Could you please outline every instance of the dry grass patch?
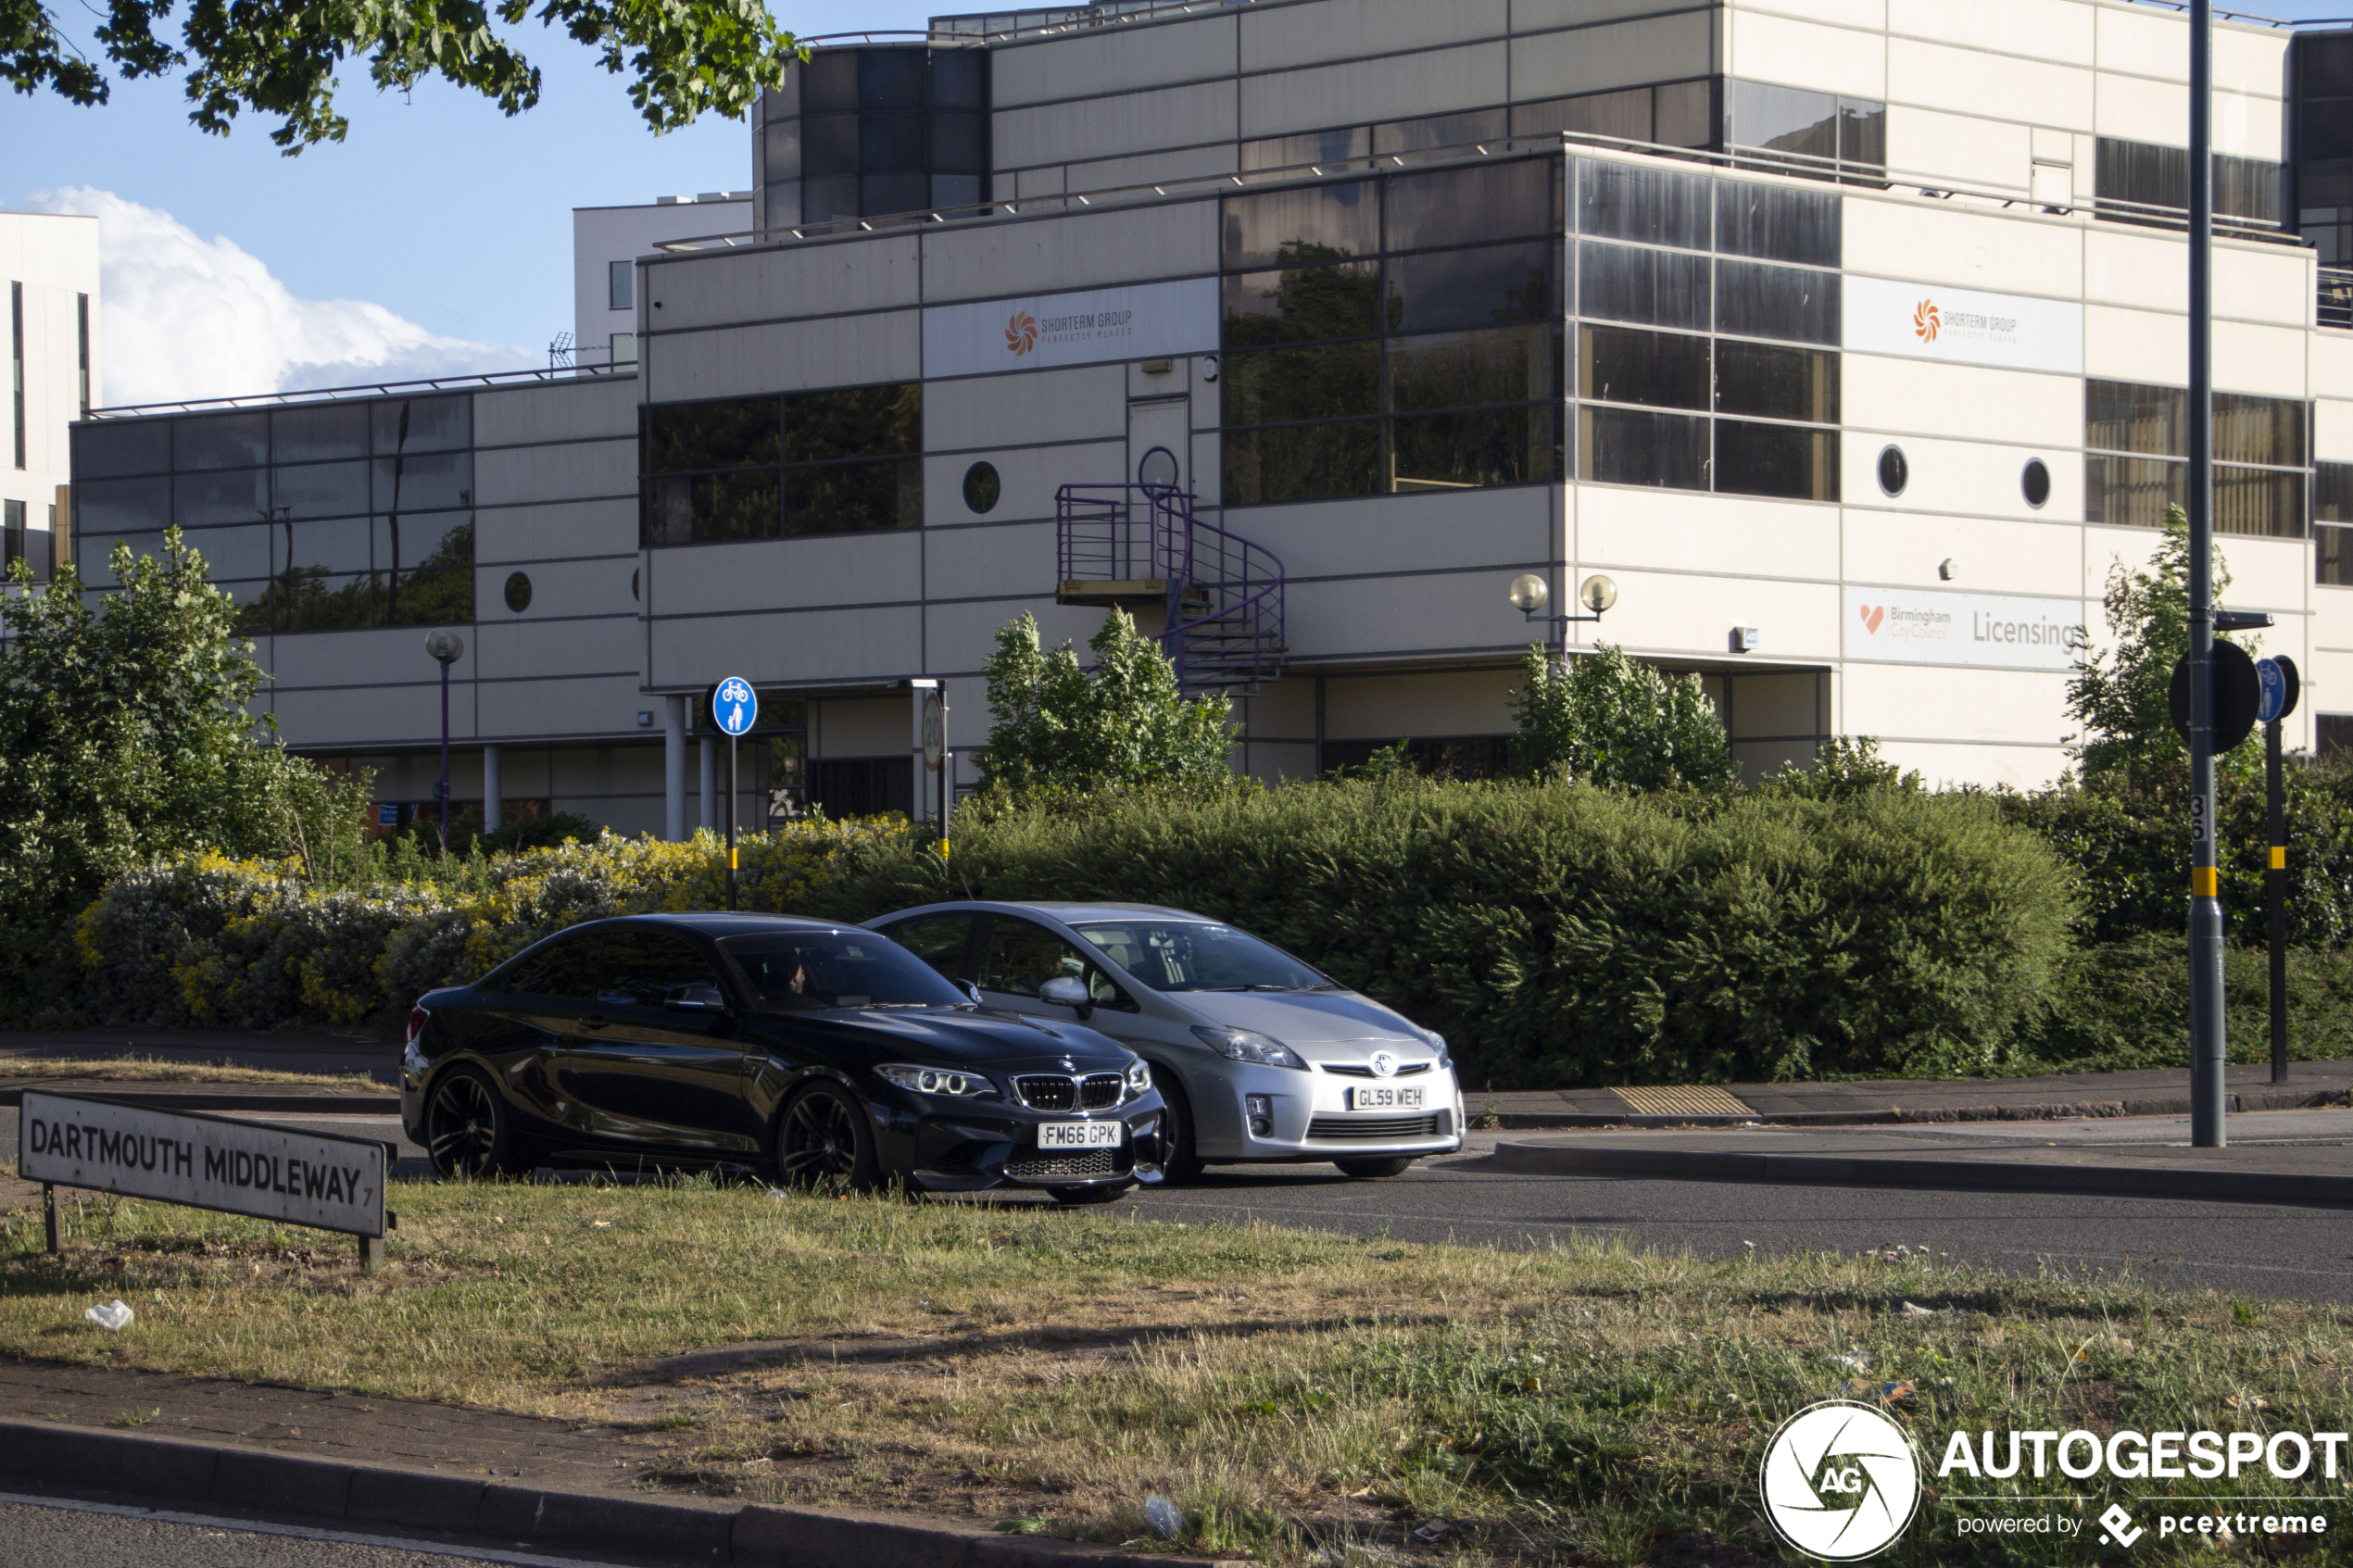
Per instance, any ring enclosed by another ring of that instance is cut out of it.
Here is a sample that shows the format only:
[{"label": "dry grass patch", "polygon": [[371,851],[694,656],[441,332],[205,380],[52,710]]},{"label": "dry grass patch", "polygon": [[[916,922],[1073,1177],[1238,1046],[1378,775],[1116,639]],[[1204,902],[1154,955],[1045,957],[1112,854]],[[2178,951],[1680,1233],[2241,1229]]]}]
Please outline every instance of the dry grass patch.
[{"label": "dry grass patch", "polygon": [[[89,1202],[61,1260],[41,1254],[37,1217],[19,1213],[0,1225],[0,1350],[466,1403],[673,1436],[675,1460],[654,1482],[761,1499],[912,1506],[1014,1529],[1093,1539],[1141,1539],[1146,1495],[1171,1497],[1187,1516],[1186,1547],[1277,1562],[1739,1562],[1780,1550],[1756,1530],[1755,1464],[1773,1425],[1811,1399],[1908,1385],[1894,1405],[1935,1459],[1953,1427],[2223,1428],[2259,1408],[2268,1427],[2334,1431],[2353,1425],[2353,1346],[2333,1310],[2165,1292],[2127,1279],[1992,1275],[1915,1252],[1712,1261],[1584,1243],[1529,1252],[1375,1241],[1255,1226],[1146,1223],[1129,1213],[793,1196],[696,1182],[624,1187],[485,1184],[401,1187],[389,1270],[359,1276],[346,1244],[245,1221],[130,1201]],[[1952,1505],[1932,1501],[1892,1562],[2048,1562],[2033,1540],[1957,1536]],[[140,1315],[120,1336],[82,1326],[83,1307],[120,1294]],[[2171,1562],[2153,1537],[2134,1556]]]},{"label": "dry grass patch", "polygon": [[65,1060],[21,1058],[0,1053],[0,1080],[68,1080],[107,1082],[174,1082],[291,1085],[328,1092],[386,1092],[390,1086],[363,1073],[302,1073],[220,1064],[182,1062],[134,1055],[95,1060]]}]

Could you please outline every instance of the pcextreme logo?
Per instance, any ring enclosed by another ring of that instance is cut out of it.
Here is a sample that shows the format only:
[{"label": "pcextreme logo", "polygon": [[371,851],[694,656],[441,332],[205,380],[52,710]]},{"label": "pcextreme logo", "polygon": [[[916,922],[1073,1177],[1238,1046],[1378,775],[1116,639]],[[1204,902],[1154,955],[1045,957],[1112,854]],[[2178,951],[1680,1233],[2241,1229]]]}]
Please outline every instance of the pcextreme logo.
[{"label": "pcextreme logo", "polygon": [[1886,618],[1886,606],[1869,605],[1859,607],[1860,617],[1868,633],[1876,633]]},{"label": "pcextreme logo", "polygon": [[1914,311],[1913,321],[1915,333],[1925,343],[1933,343],[1940,334],[1942,323],[1940,311],[1933,300],[1925,298],[1919,301]]},{"label": "pcextreme logo", "polygon": [[1005,331],[1007,351],[1017,357],[1026,356],[1035,347],[1038,330],[1036,319],[1029,312],[1017,310],[1011,317]]},{"label": "pcextreme logo", "polygon": [[1911,1523],[1921,1496],[1919,1460],[1906,1432],[1889,1416],[1871,1407],[1845,1400],[1828,1400],[1800,1410],[1778,1429],[1767,1448],[1761,1476],[1763,1500],[1771,1524],[1788,1544],[1807,1555],[1831,1562],[1853,1562],[1874,1555],[1893,1544]]}]

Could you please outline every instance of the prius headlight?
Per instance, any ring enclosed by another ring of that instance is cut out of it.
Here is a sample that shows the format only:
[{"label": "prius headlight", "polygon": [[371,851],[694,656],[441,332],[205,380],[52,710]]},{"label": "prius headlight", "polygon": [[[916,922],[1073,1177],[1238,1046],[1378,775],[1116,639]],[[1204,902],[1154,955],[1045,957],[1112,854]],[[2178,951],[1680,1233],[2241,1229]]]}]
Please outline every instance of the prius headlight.
[{"label": "prius headlight", "polygon": [[1421,1033],[1424,1039],[1432,1048],[1436,1054],[1438,1064],[1446,1065],[1450,1060],[1448,1044],[1444,1035],[1435,1031],[1424,1029]]},{"label": "prius headlight", "polygon": [[1288,1047],[1271,1037],[1251,1031],[1217,1026],[1194,1026],[1193,1033],[1229,1060],[1303,1071],[1307,1064]]},{"label": "prius headlight", "polygon": [[1147,1062],[1139,1059],[1131,1064],[1126,1073],[1126,1092],[1129,1098],[1139,1098],[1150,1091],[1152,1085],[1151,1070]]},{"label": "prius headlight", "polygon": [[990,1080],[977,1073],[958,1070],[900,1064],[885,1064],[874,1069],[879,1077],[900,1088],[920,1094],[956,1098],[994,1097],[998,1090]]}]

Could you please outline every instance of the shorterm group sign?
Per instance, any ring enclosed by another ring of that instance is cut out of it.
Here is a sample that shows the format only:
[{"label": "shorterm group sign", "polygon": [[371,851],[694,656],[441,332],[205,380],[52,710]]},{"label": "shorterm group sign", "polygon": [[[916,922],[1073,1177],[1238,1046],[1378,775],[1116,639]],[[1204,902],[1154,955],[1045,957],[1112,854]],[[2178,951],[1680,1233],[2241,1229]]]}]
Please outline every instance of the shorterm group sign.
[{"label": "shorterm group sign", "polygon": [[19,1167],[25,1179],[233,1212],[366,1237],[384,1236],[386,1150],[383,1143],[241,1122],[229,1118],[158,1110],[113,1101],[28,1091],[22,1098]]}]

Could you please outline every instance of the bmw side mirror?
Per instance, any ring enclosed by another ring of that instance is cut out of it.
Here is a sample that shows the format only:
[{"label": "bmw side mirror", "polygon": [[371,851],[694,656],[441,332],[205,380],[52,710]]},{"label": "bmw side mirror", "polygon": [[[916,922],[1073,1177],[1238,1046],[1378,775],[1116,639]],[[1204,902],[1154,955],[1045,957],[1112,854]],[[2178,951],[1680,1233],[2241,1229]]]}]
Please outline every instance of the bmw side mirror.
[{"label": "bmw side mirror", "polygon": [[1093,1010],[1091,995],[1083,980],[1064,975],[1049,979],[1041,985],[1038,995],[1041,1001],[1053,1005],[1072,1007],[1078,1022],[1086,1022]]},{"label": "bmw side mirror", "polygon": [[723,1014],[727,1010],[724,995],[718,988],[705,985],[686,985],[672,988],[666,995],[664,1006],[671,1010],[716,1014]]},{"label": "bmw side mirror", "polygon": [[967,979],[960,979],[952,982],[973,1005],[977,1006],[982,1005],[982,993],[976,983]]}]

